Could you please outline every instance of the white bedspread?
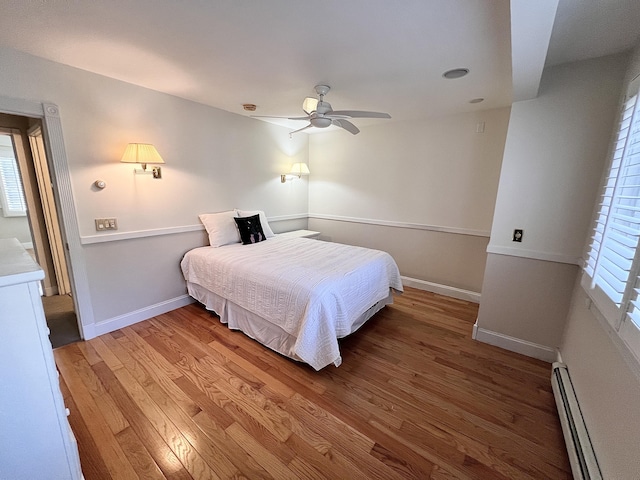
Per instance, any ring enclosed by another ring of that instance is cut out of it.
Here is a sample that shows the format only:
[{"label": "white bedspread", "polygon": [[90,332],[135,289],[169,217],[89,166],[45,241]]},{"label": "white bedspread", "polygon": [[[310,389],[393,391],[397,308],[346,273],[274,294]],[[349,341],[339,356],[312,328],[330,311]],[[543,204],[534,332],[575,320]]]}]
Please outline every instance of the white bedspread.
[{"label": "white bedspread", "polygon": [[274,238],[252,245],[235,244],[217,248],[201,247],[188,252],[181,263],[182,271],[187,282],[195,283],[278,326],[296,338],[294,352],[298,357],[318,370],[332,363],[340,364],[340,357],[337,340],[352,332],[352,323],[375,303],[389,296],[390,289],[402,292],[402,284],[396,263],[387,252],[303,238]]}]

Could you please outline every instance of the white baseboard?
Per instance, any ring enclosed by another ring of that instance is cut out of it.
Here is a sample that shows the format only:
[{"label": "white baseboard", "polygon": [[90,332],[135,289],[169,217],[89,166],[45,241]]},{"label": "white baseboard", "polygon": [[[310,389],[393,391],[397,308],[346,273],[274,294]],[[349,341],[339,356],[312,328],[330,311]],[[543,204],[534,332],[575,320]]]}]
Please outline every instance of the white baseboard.
[{"label": "white baseboard", "polygon": [[94,323],[89,325],[81,325],[80,327],[81,329],[80,334],[82,339],[84,340],[88,340],[94,338],[98,336],[95,332],[95,327]]},{"label": "white baseboard", "polygon": [[552,363],[556,361],[558,357],[558,352],[556,348],[549,347],[488,330],[483,329],[477,326],[477,320],[473,327],[472,339],[511,351]]},{"label": "white baseboard", "polygon": [[403,285],[451,297],[476,303],[479,303],[481,295],[479,292],[475,292],[444,285],[404,276],[401,277]]},{"label": "white baseboard", "polygon": [[[96,323],[92,325],[83,326],[83,334],[85,340],[129,326],[139,322],[184,306],[194,302],[194,299],[188,295],[184,295],[166,301]],[[463,300],[479,303],[480,297],[480,293],[465,290],[449,286],[403,276],[402,277],[403,285]]]},{"label": "white baseboard", "polygon": [[187,294],[131,312],[99,322],[95,323],[91,329],[84,329],[85,340],[129,326],[142,321],[187,305],[196,301]]}]

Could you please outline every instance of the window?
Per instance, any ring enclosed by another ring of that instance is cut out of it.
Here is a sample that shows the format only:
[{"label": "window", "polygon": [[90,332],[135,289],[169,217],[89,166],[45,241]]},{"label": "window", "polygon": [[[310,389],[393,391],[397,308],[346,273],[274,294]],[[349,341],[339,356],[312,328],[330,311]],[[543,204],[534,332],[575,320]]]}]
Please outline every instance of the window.
[{"label": "window", "polygon": [[640,251],[639,245],[640,233],[640,106],[639,93],[640,79],[636,78],[629,87],[629,92],[623,106],[617,131],[611,150],[610,161],[605,177],[584,270],[583,285],[597,307],[639,361],[640,359]]},{"label": "window", "polygon": [[14,151],[13,140],[11,134],[0,134],[0,205],[2,209],[2,214],[4,217],[25,216],[27,209],[20,175]]}]

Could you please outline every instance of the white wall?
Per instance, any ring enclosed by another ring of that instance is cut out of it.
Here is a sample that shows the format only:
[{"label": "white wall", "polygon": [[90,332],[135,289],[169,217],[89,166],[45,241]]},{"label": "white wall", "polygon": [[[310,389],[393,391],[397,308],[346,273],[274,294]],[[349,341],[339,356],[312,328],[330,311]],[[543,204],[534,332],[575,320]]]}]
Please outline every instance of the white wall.
[{"label": "white wall", "polygon": [[[121,231],[157,228],[198,223],[197,213],[214,209],[260,206],[271,216],[306,212],[308,195],[304,183],[296,190],[280,184],[279,174],[295,161],[307,161],[308,150],[306,137],[302,135],[290,139],[286,129],[80,70],[7,50],[0,50],[2,93],[13,97],[52,101],[60,107],[68,159],[71,172],[81,235],[95,235],[93,218],[105,215],[118,216]],[[158,181],[133,175],[133,165],[119,163],[126,144],[134,141],[154,143],[164,159],[163,179]],[[106,180],[108,187],[97,192],[92,183],[98,178]]]},{"label": "white wall", "polygon": [[[488,269],[483,281],[482,296],[477,326],[483,340],[523,353],[534,344],[540,350],[534,355],[547,360],[559,345],[569,305],[569,299],[592,218],[593,202],[597,192],[616,116],[627,56],[618,55],[549,68],[544,71],[538,99],[514,103],[512,107],[488,252],[488,263],[501,267]],[[511,288],[516,273],[522,287],[518,298],[519,308],[527,314],[517,316],[504,293]],[[565,286],[552,289],[527,286],[527,281],[543,282],[545,277],[556,283],[561,279]],[[514,228],[524,229],[523,243],[511,242]],[[494,254],[504,258],[493,259]]]},{"label": "white wall", "polygon": [[[584,240],[591,223],[594,193],[599,187],[603,160],[607,153],[620,93],[623,58],[615,56],[546,69],[541,83],[539,97],[533,100],[514,103],[512,108],[491,235],[490,250],[500,253],[507,248],[514,255],[577,263],[583,254]],[[524,228],[523,243],[513,243],[512,238],[513,228]]]},{"label": "white wall", "polygon": [[[402,274],[418,279],[478,292],[481,285],[488,233],[491,224],[509,114],[509,108],[504,108],[410,122],[390,122],[362,128],[356,137],[341,131],[310,135],[310,157],[309,226],[335,241],[359,244],[385,250],[391,253],[398,263]],[[476,133],[478,123],[484,123],[484,133]]]},{"label": "white wall", "polygon": [[535,260],[523,257],[489,254],[487,258],[484,284],[475,335],[478,340],[551,362],[555,360],[559,343],[564,329],[564,322],[569,310],[568,300],[571,295],[578,267],[570,264]]},{"label": "white wall", "polygon": [[586,308],[587,297],[583,289],[577,284],[561,347],[562,360],[567,366],[594,449],[604,479],[636,479],[640,470],[640,456],[637,449],[640,444],[640,376],[630,368],[606,331],[605,326],[596,319],[591,311]]},{"label": "white wall", "polygon": [[[281,184],[278,176],[293,162],[308,162],[308,142],[305,134],[289,138],[287,129],[177,98],[7,49],[0,49],[0,95],[28,100],[52,102],[59,106],[80,234],[83,240],[95,236],[94,218],[117,217],[120,233],[199,225],[197,214],[234,208],[263,209],[270,217],[304,214],[308,211],[308,183],[304,181]],[[95,323],[105,329],[127,321],[129,313],[138,319],[155,308],[170,307],[170,302],[185,295],[185,286],[179,270],[179,261],[187,249],[204,244],[205,238],[199,231],[85,245],[84,250]],[[133,175],[133,165],[118,162],[128,142],[147,142],[155,144],[165,161],[162,180]],[[91,185],[98,179],[106,180],[107,187],[100,191]],[[307,227],[304,219],[286,223],[288,227]]]},{"label": "white wall", "polygon": [[32,244],[31,232],[29,226],[28,221],[26,216],[18,217],[3,217],[0,209],[0,238],[16,238],[23,244]]},{"label": "white wall", "polygon": [[[560,349],[562,360],[567,364],[580,405],[604,478],[637,478],[640,471],[640,457],[637,452],[640,441],[640,366],[631,362],[627,363],[617,345],[615,335],[605,323],[598,320],[593,311],[587,308],[588,301],[585,293],[578,283],[571,301],[571,307]],[[640,73],[640,45],[633,54],[625,77],[624,92],[630,80]],[[607,166],[603,160],[602,168]]]}]

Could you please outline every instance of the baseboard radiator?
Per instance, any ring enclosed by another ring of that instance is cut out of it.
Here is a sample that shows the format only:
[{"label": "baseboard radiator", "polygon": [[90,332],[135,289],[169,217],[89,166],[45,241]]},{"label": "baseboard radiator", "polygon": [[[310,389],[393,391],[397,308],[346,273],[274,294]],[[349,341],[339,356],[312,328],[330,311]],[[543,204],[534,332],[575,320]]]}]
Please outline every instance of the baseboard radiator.
[{"label": "baseboard radiator", "polygon": [[601,480],[602,478],[595,454],[583,418],[566,365],[562,363],[557,362],[552,365],[551,382],[565,441],[573,475],[575,480]]}]

